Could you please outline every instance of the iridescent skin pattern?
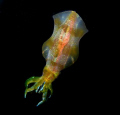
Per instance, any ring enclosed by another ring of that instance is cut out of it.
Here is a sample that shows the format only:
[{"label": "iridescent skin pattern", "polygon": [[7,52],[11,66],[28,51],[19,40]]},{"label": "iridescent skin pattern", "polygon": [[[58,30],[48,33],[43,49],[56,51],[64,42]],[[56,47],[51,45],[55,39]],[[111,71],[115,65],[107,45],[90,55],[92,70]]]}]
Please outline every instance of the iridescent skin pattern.
[{"label": "iridescent skin pattern", "polygon": [[[87,28],[86,28],[85,24],[80,16],[74,11],[66,11],[57,14],[53,16],[55,25],[54,28],[54,30],[52,36],[45,42],[44,43],[42,47],[42,52],[43,56],[46,60],[46,64],[43,70],[43,73],[41,77],[36,77],[34,76],[26,80],[25,87],[26,85],[25,95],[25,99],[27,94],[27,93],[34,90],[39,93],[43,93],[42,96],[42,101],[40,101],[37,105],[37,106],[41,104],[46,101],[47,95],[48,90],[50,90],[50,94],[49,98],[52,95],[53,91],[52,87],[52,83],[58,76],[61,70],[62,70],[71,65],[77,60],[79,53],[79,42],[83,35],[88,32]],[[29,88],[28,89],[28,85],[31,83],[35,83],[34,85]]]}]

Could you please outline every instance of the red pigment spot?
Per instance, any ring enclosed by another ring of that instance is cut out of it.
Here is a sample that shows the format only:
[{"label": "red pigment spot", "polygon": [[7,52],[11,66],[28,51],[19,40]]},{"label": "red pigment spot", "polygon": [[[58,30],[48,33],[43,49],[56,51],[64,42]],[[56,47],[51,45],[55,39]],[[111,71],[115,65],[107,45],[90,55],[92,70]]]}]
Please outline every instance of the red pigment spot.
[{"label": "red pigment spot", "polygon": [[[56,62],[58,62],[61,54],[64,47],[69,41],[70,37],[70,33],[72,32],[74,24],[75,24],[76,16],[73,17],[74,16],[72,16],[68,19],[72,21],[68,21],[69,25],[67,28],[69,28],[68,31],[67,33],[66,31],[66,34],[64,38],[63,37],[64,32],[65,34],[64,29],[65,29],[64,27],[62,32],[61,30],[61,32],[58,45],[59,52],[58,55]],[[63,41],[60,40],[63,39]],[[66,28],[66,30],[67,30],[67,29]],[[54,69],[55,69],[55,68],[54,67]]]}]

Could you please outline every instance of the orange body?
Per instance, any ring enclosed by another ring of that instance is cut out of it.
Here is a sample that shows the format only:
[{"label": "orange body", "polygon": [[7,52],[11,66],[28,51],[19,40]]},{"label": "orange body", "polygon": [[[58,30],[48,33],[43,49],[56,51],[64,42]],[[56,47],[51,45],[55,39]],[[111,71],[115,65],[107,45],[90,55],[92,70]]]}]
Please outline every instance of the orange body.
[{"label": "orange body", "polygon": [[75,62],[79,54],[79,41],[83,35],[87,32],[87,30],[83,21],[77,13],[73,11],[67,11],[65,12],[64,12],[57,14],[53,16],[55,25],[53,34],[43,45],[43,49],[42,47],[43,52],[43,56],[44,56],[47,62],[46,61],[46,66],[52,71],[56,72],[60,72],[63,69],[69,66]]}]

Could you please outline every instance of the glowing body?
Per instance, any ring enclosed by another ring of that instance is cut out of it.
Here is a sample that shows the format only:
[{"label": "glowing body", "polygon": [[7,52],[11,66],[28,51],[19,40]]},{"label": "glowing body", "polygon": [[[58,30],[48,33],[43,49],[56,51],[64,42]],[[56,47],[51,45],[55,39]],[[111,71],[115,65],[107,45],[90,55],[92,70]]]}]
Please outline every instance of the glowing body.
[{"label": "glowing body", "polygon": [[[28,91],[29,92],[35,90],[39,93],[42,92],[43,94],[42,102],[41,100],[38,104],[39,105],[45,101],[47,96],[47,91],[50,90],[52,95],[53,90],[52,89],[52,82],[56,79],[60,72],[62,70],[67,67],[68,67],[74,63],[77,59],[79,54],[79,42],[83,35],[88,31],[83,21],[79,15],[74,11],[64,11],[66,12],[59,13],[53,16],[55,25],[54,27],[54,31],[51,37],[43,44],[42,49],[42,53],[44,57],[46,60],[46,65],[43,70],[43,75],[40,77],[33,77],[29,78],[26,82],[26,85],[25,98]],[[30,88],[28,88],[28,84],[32,83],[34,82],[35,84]],[[42,86],[41,88],[39,87]]]}]

